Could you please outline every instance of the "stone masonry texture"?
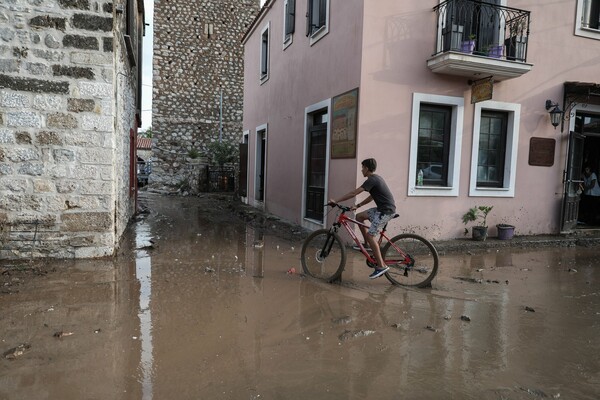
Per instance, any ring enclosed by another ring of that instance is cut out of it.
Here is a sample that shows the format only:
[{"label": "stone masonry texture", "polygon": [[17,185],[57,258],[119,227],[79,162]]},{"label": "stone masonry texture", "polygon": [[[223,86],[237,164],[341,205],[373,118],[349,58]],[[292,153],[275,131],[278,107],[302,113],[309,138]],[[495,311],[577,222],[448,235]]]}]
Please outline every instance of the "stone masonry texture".
[{"label": "stone masonry texture", "polygon": [[243,47],[240,40],[259,11],[259,0],[156,0],[154,7],[153,111],[154,161],[151,182],[176,186],[184,177],[189,153],[204,154],[209,143],[219,140],[220,110],[220,96],[222,92],[222,139],[239,144],[242,134],[243,88]]},{"label": "stone masonry texture", "polygon": [[[137,69],[131,66],[123,37],[126,33],[134,38],[134,46],[141,46],[142,16],[141,2],[133,0],[0,0],[0,259],[59,258],[84,258],[110,256],[116,251],[122,234],[135,211],[135,183],[130,181],[130,173],[135,167],[135,160],[130,156],[132,139],[139,124],[137,99]],[[126,13],[118,13],[112,3],[133,7],[134,32],[128,30]]]}]

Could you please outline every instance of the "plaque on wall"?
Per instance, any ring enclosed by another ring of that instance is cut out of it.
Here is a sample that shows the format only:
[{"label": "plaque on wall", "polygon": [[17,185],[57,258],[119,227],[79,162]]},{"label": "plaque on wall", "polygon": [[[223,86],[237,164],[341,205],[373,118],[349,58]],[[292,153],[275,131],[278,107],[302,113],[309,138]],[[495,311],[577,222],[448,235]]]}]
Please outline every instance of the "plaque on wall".
[{"label": "plaque on wall", "polygon": [[529,158],[529,165],[536,166],[546,166],[548,167],[553,166],[554,162],[556,139],[533,137],[530,139]]},{"label": "plaque on wall", "polygon": [[356,152],[357,118],[358,96],[358,88],[334,97],[332,103],[332,109],[331,148],[331,158],[356,158]]},{"label": "plaque on wall", "polygon": [[493,81],[492,77],[488,77],[471,82],[471,104],[473,104],[487,100],[491,100],[493,95]]}]

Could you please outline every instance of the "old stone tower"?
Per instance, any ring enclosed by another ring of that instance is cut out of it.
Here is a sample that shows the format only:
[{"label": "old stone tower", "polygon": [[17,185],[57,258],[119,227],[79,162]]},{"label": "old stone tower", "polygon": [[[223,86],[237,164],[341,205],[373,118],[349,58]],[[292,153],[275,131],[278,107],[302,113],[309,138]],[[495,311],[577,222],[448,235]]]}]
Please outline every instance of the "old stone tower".
[{"label": "old stone tower", "polygon": [[203,154],[209,143],[219,140],[220,126],[222,126],[222,140],[239,143],[242,133],[243,81],[243,49],[241,38],[259,10],[259,0],[155,0],[154,11],[153,105],[154,161],[151,182],[176,186],[186,178],[186,163],[190,155]]},{"label": "old stone tower", "polygon": [[141,49],[144,21],[143,1],[134,0],[7,0],[0,2],[0,259],[15,259],[35,257],[76,258],[108,256],[114,253],[131,216],[135,213],[135,135],[140,122],[140,95]]}]

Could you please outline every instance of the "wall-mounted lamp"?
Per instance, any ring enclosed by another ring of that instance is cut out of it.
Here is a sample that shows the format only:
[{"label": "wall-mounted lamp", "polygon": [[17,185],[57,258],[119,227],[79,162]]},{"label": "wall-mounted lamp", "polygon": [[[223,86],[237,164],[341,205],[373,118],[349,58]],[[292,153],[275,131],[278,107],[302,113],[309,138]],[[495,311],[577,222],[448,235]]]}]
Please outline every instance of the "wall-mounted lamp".
[{"label": "wall-mounted lamp", "polygon": [[560,108],[558,104],[559,103],[555,103],[550,100],[546,100],[545,106],[546,110],[550,110],[551,108],[553,109],[549,112],[551,119],[551,124],[556,128],[560,124],[563,117],[563,112]]}]

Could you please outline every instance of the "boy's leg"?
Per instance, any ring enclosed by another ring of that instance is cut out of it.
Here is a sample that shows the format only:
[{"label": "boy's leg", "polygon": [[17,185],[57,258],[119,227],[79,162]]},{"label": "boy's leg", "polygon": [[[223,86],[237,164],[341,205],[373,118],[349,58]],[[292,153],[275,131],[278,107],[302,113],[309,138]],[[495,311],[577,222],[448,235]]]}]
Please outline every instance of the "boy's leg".
[{"label": "boy's leg", "polygon": [[359,225],[365,243],[367,243],[372,250],[377,265],[374,272],[369,277],[373,279],[380,276],[389,269],[383,259],[379,245],[377,242],[376,237],[383,227],[391,218],[391,216],[386,216],[382,215],[374,208],[360,213],[356,215],[357,221],[362,222],[369,220],[371,224],[367,227]]}]

